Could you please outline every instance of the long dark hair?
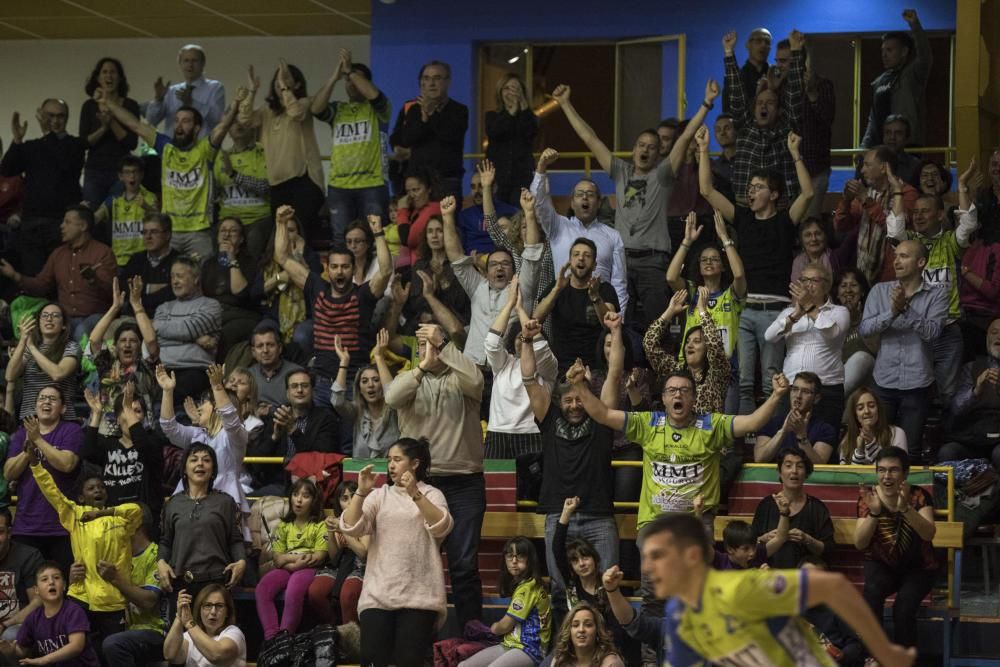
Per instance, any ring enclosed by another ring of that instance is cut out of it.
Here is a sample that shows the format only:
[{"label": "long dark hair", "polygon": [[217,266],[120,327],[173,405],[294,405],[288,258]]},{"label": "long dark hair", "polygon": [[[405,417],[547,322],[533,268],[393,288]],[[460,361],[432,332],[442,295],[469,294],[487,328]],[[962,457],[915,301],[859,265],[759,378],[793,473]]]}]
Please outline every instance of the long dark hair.
[{"label": "long dark hair", "polygon": [[115,65],[118,71],[119,79],[116,92],[121,98],[125,98],[130,88],[121,61],[116,58],[110,57],[102,57],[97,63],[91,73],[85,86],[85,92],[88,97],[92,97],[95,91],[99,86],[99,76],[104,64],[109,62]]},{"label": "long dark hair", "polygon": [[[418,439],[407,437],[401,437],[388,448],[399,447],[403,455],[411,459],[420,462],[414,474],[417,481],[425,482],[429,477],[429,471],[431,464],[431,459],[429,441],[425,438]],[[389,485],[393,484],[391,478],[386,481]]]},{"label": "long dark hair", "polygon": [[[296,85],[291,88],[291,92],[299,99],[303,98],[307,96],[307,87],[305,78],[301,70],[294,65],[288,63],[287,67]],[[281,98],[274,92],[275,82],[277,81],[278,71],[276,70],[272,78],[269,89],[269,93],[265,101],[269,107],[276,115],[284,112],[284,107]]]},{"label": "long dark hair", "polygon": [[322,498],[317,486],[313,481],[307,478],[301,478],[293,484],[287,496],[289,503],[289,509],[282,520],[286,523],[293,523],[297,518],[291,506],[293,496],[301,490],[305,490],[310,494],[312,499],[307,519],[310,523],[322,521],[323,517]]},{"label": "long dark hair", "polygon": [[[529,538],[522,536],[517,536],[507,541],[503,548],[502,553],[504,560],[499,574],[498,589],[500,597],[510,597],[520,584],[529,579],[534,579],[536,585],[545,590],[544,584],[541,578],[541,569],[536,549]],[[516,579],[510,574],[506,566],[506,559],[508,555],[522,556],[526,557],[527,565],[525,573]]]},{"label": "long dark hair", "polygon": [[35,313],[36,329],[39,348],[43,345],[44,341],[41,335],[41,312],[50,306],[54,306],[58,308],[61,314],[63,326],[62,330],[53,341],[52,344],[47,346],[44,350],[44,356],[53,362],[58,364],[62,359],[64,355],[66,346],[70,339],[70,325],[68,315],[66,311],[59,303],[50,301],[46,303]]},{"label": "long dark hair", "polygon": [[836,305],[843,305],[839,299],[839,288],[841,283],[846,276],[850,275],[854,277],[859,286],[860,292],[859,298],[861,306],[863,310],[870,289],[870,285],[864,274],[858,268],[849,267],[838,272],[835,278],[830,297]]},{"label": "long dark hair", "polygon": [[330,498],[332,502],[332,509],[334,516],[338,518],[342,515],[343,511],[340,504],[340,499],[344,494],[345,492],[350,491],[353,495],[357,490],[358,486],[356,481],[352,480],[344,480],[338,484],[334,492]]},{"label": "long dark hair", "polygon": [[721,261],[720,289],[725,289],[732,284],[733,278],[726,253],[715,243],[709,242],[697,247],[697,253],[689,253],[689,257],[693,254],[697,255],[694,261],[687,262],[687,267],[688,279],[696,285],[700,286],[704,286],[704,279],[700,271],[701,257],[705,250],[712,249],[716,250],[719,254]]}]

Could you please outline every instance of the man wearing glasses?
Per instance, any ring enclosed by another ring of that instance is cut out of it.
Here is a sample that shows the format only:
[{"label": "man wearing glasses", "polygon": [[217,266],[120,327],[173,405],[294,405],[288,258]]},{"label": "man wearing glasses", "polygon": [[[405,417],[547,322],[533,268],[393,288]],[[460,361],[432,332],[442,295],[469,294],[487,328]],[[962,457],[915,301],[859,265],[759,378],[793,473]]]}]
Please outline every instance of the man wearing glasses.
[{"label": "man wearing glasses", "polygon": [[[812,464],[827,464],[838,440],[838,430],[833,424],[839,424],[840,414],[835,422],[831,423],[820,417],[818,409],[825,401],[821,396],[824,386],[814,372],[802,371],[796,375],[790,390],[791,406],[786,415],[776,414],[757,435],[754,450],[754,461],[760,463],[777,461],[779,453],[790,448],[799,448]],[[841,408],[844,399],[841,394]]]},{"label": "man wearing glasses", "polygon": [[119,277],[121,285],[130,284],[134,276],[142,279],[142,301],[145,311],[154,313],[159,305],[173,299],[173,292],[169,289],[170,277],[170,268],[179,253],[171,248],[172,224],[171,218],[168,214],[155,212],[145,215],[142,225],[142,240],[145,251],[132,255],[126,265],[120,269]]}]

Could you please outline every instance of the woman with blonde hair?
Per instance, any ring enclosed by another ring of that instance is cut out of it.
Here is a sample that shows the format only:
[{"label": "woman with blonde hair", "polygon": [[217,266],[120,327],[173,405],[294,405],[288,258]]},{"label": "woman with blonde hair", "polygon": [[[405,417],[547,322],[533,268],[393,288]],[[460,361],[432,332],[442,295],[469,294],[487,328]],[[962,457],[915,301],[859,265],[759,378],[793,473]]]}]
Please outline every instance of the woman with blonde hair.
[{"label": "woman with blonde hair", "polygon": [[488,144],[485,157],[497,166],[496,195],[503,202],[514,203],[519,200],[521,189],[529,186],[533,177],[534,164],[532,153],[533,142],[538,130],[538,120],[531,108],[527,91],[519,75],[508,73],[498,79],[496,86],[496,111],[486,112],[485,127]]},{"label": "woman with blonde hair", "polygon": [[902,429],[889,423],[885,405],[868,386],[862,386],[850,395],[846,412],[847,416],[847,431],[840,445],[840,464],[871,465],[880,451],[893,445],[907,452],[906,436]]},{"label": "woman with blonde hair", "polygon": [[613,642],[610,632],[607,630],[603,616],[589,602],[578,602],[565,618],[560,628],[552,655],[551,667],[624,667],[624,663]]}]

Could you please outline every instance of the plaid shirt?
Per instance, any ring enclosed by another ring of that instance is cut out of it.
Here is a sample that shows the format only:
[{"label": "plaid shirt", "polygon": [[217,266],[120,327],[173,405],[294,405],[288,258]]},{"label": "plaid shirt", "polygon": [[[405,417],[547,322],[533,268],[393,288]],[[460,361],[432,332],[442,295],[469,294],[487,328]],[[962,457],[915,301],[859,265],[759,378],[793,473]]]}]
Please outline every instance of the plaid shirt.
[{"label": "plaid shirt", "polygon": [[[809,173],[814,176],[831,168],[831,158],[830,153],[833,121],[835,114],[835,93],[832,80],[817,76],[816,86],[817,98],[815,103],[804,94],[801,124],[802,133],[801,154]],[[815,195],[822,196],[822,192]]]},{"label": "plaid shirt", "polygon": [[726,107],[730,109],[737,134],[737,149],[733,169],[733,186],[738,202],[745,202],[751,172],[758,169],[774,170],[784,177],[786,185],[786,194],[781,201],[785,203],[797,196],[800,190],[795,172],[795,166],[787,147],[787,134],[794,128],[799,127],[802,111],[804,59],[803,51],[793,51],[789,73],[782,85],[779,100],[779,120],[772,128],[762,128],[757,125],[754,116],[754,102],[746,98],[745,90],[742,84],[741,73],[734,56],[725,56],[725,93],[731,98],[724,101]]}]

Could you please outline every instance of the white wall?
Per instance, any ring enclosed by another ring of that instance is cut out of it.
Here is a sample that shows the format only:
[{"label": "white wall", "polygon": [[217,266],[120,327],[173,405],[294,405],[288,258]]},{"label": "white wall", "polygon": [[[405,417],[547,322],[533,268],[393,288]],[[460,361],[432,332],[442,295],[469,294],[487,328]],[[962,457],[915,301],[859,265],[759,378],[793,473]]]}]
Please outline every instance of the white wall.
[{"label": "white wall", "polygon": [[[0,135],[6,148],[10,141],[10,117],[16,109],[29,124],[28,139],[40,135],[34,112],[44,98],[61,96],[70,106],[69,132],[77,135],[80,107],[85,100],[84,85],[98,59],[107,55],[122,60],[131,88],[129,95],[141,104],[153,96],[153,83],[158,75],[177,83],[182,80],[176,64],[178,47],[190,42],[200,43],[207,52],[206,76],[223,81],[230,97],[246,79],[246,66],[253,64],[262,80],[262,88],[256,101],[262,103],[267,85],[280,57],[299,67],[306,77],[309,92],[313,93],[322,85],[338,63],[338,48],[350,48],[356,62],[370,63],[369,36],[311,36],[307,37],[239,37],[192,39],[38,40],[0,41],[0,81],[4,82],[0,102]],[[315,123],[321,154],[329,154],[330,134],[328,125]],[[344,99],[342,83],[337,85],[334,99]]]}]

